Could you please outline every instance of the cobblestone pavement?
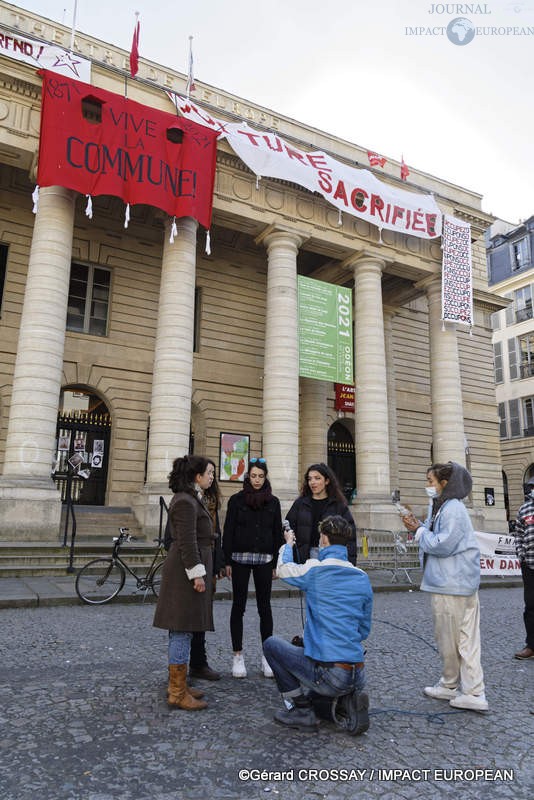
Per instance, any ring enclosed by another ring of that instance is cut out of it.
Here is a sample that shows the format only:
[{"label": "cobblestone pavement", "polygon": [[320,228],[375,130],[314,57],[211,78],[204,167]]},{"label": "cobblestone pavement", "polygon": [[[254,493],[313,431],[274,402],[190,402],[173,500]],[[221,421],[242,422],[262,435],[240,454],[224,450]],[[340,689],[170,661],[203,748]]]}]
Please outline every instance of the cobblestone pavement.
[{"label": "cobblestone pavement", "polygon": [[[484,715],[453,710],[444,702],[423,697],[422,687],[439,678],[439,663],[433,640],[428,595],[416,592],[376,594],[373,630],[368,643],[367,672],[372,711],[370,731],[359,737],[351,737],[324,721],[316,735],[287,731],[271,721],[280,701],[273,681],[264,678],[259,671],[260,647],[255,603],[250,599],[245,620],[245,650],[250,675],[242,681],[230,678],[229,602],[215,603],[216,633],[208,635],[210,663],[225,673],[219,683],[203,683],[210,706],[203,712],[170,711],[166,704],[166,633],[151,627],[154,605],[68,606],[1,610],[0,720],[2,724],[0,794],[1,800],[233,800],[265,798],[382,798],[479,798],[530,799],[534,778],[532,747],[534,737],[534,661],[518,662],[511,655],[523,644],[522,593],[517,587],[481,591],[483,659],[491,713]],[[289,638],[302,630],[299,598],[274,598],[275,633]]]}]

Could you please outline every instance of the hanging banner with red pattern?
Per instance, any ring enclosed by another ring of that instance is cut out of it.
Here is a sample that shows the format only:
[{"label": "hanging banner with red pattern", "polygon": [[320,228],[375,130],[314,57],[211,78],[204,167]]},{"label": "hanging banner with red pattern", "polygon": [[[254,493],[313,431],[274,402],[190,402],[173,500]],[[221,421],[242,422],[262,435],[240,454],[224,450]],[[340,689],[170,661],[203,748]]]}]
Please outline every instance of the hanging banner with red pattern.
[{"label": "hanging banner with red pattern", "polygon": [[473,297],[472,274],[471,245],[471,224],[444,214],[442,241],[443,254],[442,267],[442,320],[454,322],[473,326]]},{"label": "hanging banner with red pattern", "polygon": [[191,216],[206,228],[210,227],[215,170],[217,133],[196,123],[166,112],[159,111],[108,91],[42,70],[43,83],[38,178],[39,186],[59,185],[87,195],[112,195],[122,198],[125,203],[151,205],[177,217]]}]

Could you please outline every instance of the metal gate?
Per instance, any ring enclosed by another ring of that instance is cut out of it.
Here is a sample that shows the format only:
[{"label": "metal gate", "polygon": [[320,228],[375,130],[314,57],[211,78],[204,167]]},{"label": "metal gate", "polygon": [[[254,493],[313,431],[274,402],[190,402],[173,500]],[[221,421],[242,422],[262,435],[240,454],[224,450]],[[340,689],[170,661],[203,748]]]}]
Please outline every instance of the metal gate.
[{"label": "metal gate", "polygon": [[79,410],[58,412],[57,433],[57,446],[56,461],[53,479],[61,494],[62,502],[67,503],[69,468],[71,473],[71,497],[73,503],[85,505],[105,505],[111,426],[111,417],[109,413]]},{"label": "metal gate", "polygon": [[340,422],[336,422],[331,425],[328,434],[328,466],[332,469],[338,480],[342,490],[349,503],[356,485],[355,454],[355,447],[353,438],[349,431]]}]

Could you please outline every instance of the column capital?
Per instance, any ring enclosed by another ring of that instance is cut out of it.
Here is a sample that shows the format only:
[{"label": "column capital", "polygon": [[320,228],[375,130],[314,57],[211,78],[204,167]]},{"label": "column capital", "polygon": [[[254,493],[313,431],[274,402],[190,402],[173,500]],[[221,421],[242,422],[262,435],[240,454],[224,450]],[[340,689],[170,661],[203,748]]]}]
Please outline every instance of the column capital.
[{"label": "column capital", "polygon": [[341,267],[344,268],[353,269],[357,267],[360,268],[364,266],[379,266],[381,271],[383,272],[387,265],[387,260],[373,252],[368,250],[363,250],[350,254],[345,260],[341,262]]},{"label": "column capital", "polygon": [[395,306],[383,305],[383,312],[384,320],[391,321],[399,312],[399,308]]},{"label": "column capital", "polygon": [[441,294],[441,271],[440,273],[427,276],[414,284],[414,288],[419,290],[423,290],[427,295],[433,294],[439,291]]},{"label": "column capital", "polygon": [[255,243],[259,245],[262,244],[267,248],[272,244],[278,241],[289,240],[297,249],[301,247],[303,243],[309,239],[311,235],[311,231],[302,230],[298,230],[278,224],[274,224],[265,228],[265,230],[255,238]]}]

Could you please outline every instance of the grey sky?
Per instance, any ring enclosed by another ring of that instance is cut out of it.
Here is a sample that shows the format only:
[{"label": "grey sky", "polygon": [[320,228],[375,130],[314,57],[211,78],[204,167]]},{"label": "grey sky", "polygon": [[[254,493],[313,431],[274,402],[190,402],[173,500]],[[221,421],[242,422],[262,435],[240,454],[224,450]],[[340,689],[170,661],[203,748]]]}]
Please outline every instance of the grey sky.
[{"label": "grey sky", "polygon": [[[270,0],[262,5],[236,0],[200,0],[172,5],[162,0],[133,0],[132,5],[115,3],[110,14],[110,0],[78,0],[77,29],[129,50],[136,11],[141,13],[140,55],[183,72],[187,70],[188,37],[193,34],[196,78],[400,161],[402,153],[407,164],[483,194],[483,209],[515,223],[534,214],[534,173],[532,147],[534,120],[532,73],[534,49],[534,0],[474,4],[457,14],[452,4],[437,4],[416,0],[401,5],[395,0],[337,0],[334,5],[314,0]],[[20,0],[15,4],[71,26],[74,0]],[[465,46],[454,45],[443,31],[456,16],[464,16],[483,31]],[[432,29],[432,35],[414,34],[416,28]],[[517,30],[532,28],[532,35],[517,35]]]}]

